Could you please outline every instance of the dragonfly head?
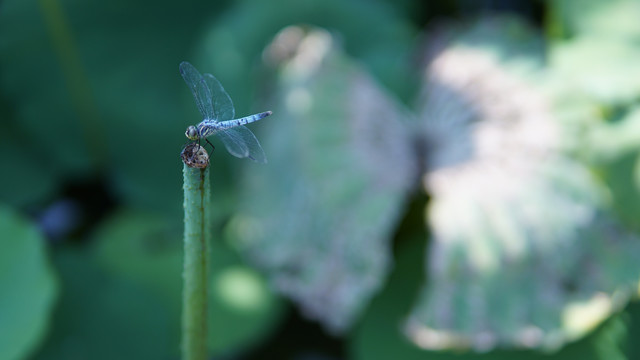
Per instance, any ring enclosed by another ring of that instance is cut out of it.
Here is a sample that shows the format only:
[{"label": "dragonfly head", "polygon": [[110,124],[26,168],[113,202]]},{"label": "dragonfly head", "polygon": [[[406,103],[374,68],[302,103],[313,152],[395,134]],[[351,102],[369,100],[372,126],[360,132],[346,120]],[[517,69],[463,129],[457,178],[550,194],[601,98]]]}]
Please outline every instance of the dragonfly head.
[{"label": "dragonfly head", "polygon": [[199,138],[199,134],[195,126],[191,125],[193,126],[189,126],[185,132],[185,135],[188,139],[193,140],[198,140]]}]

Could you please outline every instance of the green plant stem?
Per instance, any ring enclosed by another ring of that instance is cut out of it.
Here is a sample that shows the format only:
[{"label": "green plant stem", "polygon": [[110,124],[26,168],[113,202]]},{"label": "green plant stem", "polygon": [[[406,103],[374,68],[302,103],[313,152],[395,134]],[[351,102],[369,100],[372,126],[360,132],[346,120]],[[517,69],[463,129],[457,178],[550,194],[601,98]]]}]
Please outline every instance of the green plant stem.
[{"label": "green plant stem", "polygon": [[184,242],[184,261],[183,278],[184,282],[183,297],[182,332],[182,360],[207,360],[207,321],[209,246],[210,232],[207,223],[210,205],[209,167],[201,168],[194,168],[184,164],[183,170],[184,178],[184,201],[185,219]]}]

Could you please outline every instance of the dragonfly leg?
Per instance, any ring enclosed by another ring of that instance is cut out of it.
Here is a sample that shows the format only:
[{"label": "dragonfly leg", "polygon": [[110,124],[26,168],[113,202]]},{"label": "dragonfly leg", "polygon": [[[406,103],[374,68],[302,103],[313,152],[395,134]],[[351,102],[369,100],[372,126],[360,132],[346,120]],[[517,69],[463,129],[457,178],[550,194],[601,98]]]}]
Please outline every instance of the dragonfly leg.
[{"label": "dragonfly leg", "polygon": [[212,148],[212,154],[214,150],[215,152],[215,146],[206,138],[203,139],[208,143],[206,144],[209,144]]},{"label": "dragonfly leg", "polygon": [[[194,162],[196,155],[197,157],[198,151],[193,151],[189,160],[190,162]],[[205,138],[206,143],[210,145],[212,148],[212,153],[215,149],[215,146],[207,139]],[[202,146],[201,143],[201,139],[203,138],[200,138],[197,140],[198,148]],[[191,142],[193,143],[197,142],[195,141]],[[185,147],[187,146],[186,144]]]}]

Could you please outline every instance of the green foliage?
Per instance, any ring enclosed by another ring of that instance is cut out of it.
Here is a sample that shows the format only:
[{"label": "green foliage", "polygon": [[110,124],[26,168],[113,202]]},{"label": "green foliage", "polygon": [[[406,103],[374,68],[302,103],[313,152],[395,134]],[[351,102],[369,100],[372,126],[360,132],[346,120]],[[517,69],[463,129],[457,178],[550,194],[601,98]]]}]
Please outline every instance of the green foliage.
[{"label": "green foliage", "polygon": [[[637,20],[640,9],[640,4],[634,0],[610,0],[605,1],[597,0],[553,0],[548,2],[552,15],[549,26],[555,28],[557,33],[564,35],[563,37],[616,37],[620,39],[637,40],[640,36],[640,25]],[[590,59],[582,59],[582,61],[588,62]]]},{"label": "green foliage", "polygon": [[[408,130],[403,126],[404,116],[403,109],[387,95],[379,85],[339,51],[330,34],[324,31],[312,30],[302,36],[293,57],[316,56],[316,61],[305,68],[297,67],[294,59],[284,60],[275,95],[281,100],[273,111],[279,115],[277,126],[272,126],[264,134],[263,146],[272,159],[268,167],[253,170],[244,195],[246,215],[238,215],[233,224],[240,249],[262,268],[271,273],[271,279],[280,290],[298,302],[308,316],[319,319],[331,332],[344,332],[362,310],[368,299],[380,286],[389,268],[388,237],[395,227],[415,173],[410,143],[393,139],[408,139]],[[292,32],[305,30],[288,29]]]},{"label": "green foliage", "polygon": [[[177,356],[179,345],[178,331],[180,322],[182,292],[182,244],[179,240],[182,233],[182,223],[162,216],[132,211],[122,211],[103,224],[97,231],[95,241],[97,245],[93,252],[96,261],[104,272],[118,281],[126,281],[135,284],[151,294],[165,307],[164,312],[174,336],[166,340],[170,346],[170,354]],[[211,245],[211,259],[209,325],[209,343],[211,356],[240,352],[245,348],[258,341],[279,321],[284,305],[268,288],[263,278],[253,270],[242,264],[238,256],[217,239]]]},{"label": "green foliage", "polygon": [[[640,179],[639,114],[640,2],[632,0],[567,0],[535,2],[543,15],[485,17],[473,22],[477,9],[509,3],[516,10],[521,2],[319,0],[142,2],[23,1],[7,0],[0,5],[0,166],[0,200],[14,208],[0,211],[0,255],[0,343],[0,358],[91,359],[138,358],[170,359],[178,357],[182,256],[182,198],[179,154],[185,127],[201,120],[176,67],[185,59],[222,80],[241,116],[257,109],[275,111],[271,117],[252,126],[271,163],[263,167],[230,157],[217,142],[211,160],[213,205],[209,228],[222,240],[213,243],[210,292],[211,356],[237,358],[274,335],[285,308],[276,291],[294,300],[295,310],[325,326],[355,359],[420,358],[538,359],[545,358],[615,359],[636,357],[637,303],[623,310],[638,284],[637,243]],[[60,199],[81,203],[80,225],[49,246],[63,291],[49,325],[48,318],[58,290],[38,233],[16,210],[40,219]],[[533,319],[543,334],[556,336],[553,354],[475,346],[482,354],[453,350],[497,334],[496,346],[513,347],[511,336]],[[420,349],[410,324],[461,334],[442,351]],[[592,320],[568,324],[565,316],[593,297],[607,304]],[[105,185],[100,194],[76,194],[73,188],[91,178]],[[434,321],[442,314],[452,314],[447,321]],[[107,196],[115,205],[97,203]],[[403,215],[413,220],[400,226]]]},{"label": "green foliage", "polygon": [[395,261],[398,265],[391,274],[386,288],[376,296],[366,314],[358,325],[352,336],[349,349],[350,359],[376,360],[380,359],[399,358],[408,360],[421,359],[448,360],[452,359],[463,360],[504,360],[516,358],[527,360],[550,359],[579,359],[590,360],[625,359],[626,339],[631,339],[628,322],[623,320],[624,316],[616,315],[587,337],[577,342],[568,345],[560,351],[552,353],[543,353],[531,351],[507,351],[501,350],[482,353],[455,351],[444,352],[423,350],[412,344],[403,336],[400,325],[405,319],[423,279],[421,254],[425,251],[425,244],[419,233],[414,233],[405,237],[403,242],[396,255]]},{"label": "green foliage", "polygon": [[120,211],[108,219],[96,229],[94,237],[95,247],[92,252],[98,265],[108,274],[114,277],[123,277],[135,282],[143,284],[159,298],[163,299],[175,314],[180,311],[181,302],[182,244],[176,239],[180,239],[182,232],[181,222],[176,220],[144,212],[126,211]]},{"label": "green foliage", "polygon": [[[24,154],[23,163],[44,163],[42,170],[32,170],[34,181],[45,184],[40,192],[55,186],[55,182],[61,175],[108,171],[111,189],[123,202],[137,207],[162,209],[180,216],[181,190],[179,172],[166,177],[167,168],[179,168],[179,150],[185,140],[181,135],[186,127],[197,120],[193,106],[177,71],[177,64],[188,56],[200,22],[210,18],[222,9],[219,2],[186,1],[179,6],[166,2],[158,2],[151,6],[143,2],[99,2],[90,6],[80,1],[48,0],[37,2],[6,1],[0,18],[0,89],[15,108],[10,121],[12,125],[5,136],[20,140],[12,152]],[[2,189],[20,181],[12,177],[3,177]],[[36,171],[45,172],[41,178]]]},{"label": "green foliage", "polygon": [[[482,22],[467,29],[467,33],[438,53],[426,70],[428,76],[418,103],[422,104],[420,119],[431,151],[427,156],[425,189],[434,196],[429,206],[428,223],[433,234],[433,241],[428,252],[428,279],[407,323],[407,329],[414,341],[430,348],[474,348],[482,352],[498,347],[557,349],[567,342],[582,337],[627,302],[635,291],[640,271],[635,260],[640,254],[637,235],[628,232],[612,215],[605,190],[582,163],[567,156],[564,124],[557,121],[541,91],[546,82],[533,83],[518,74],[532,69],[523,68],[519,56],[536,57],[535,48],[509,46],[511,34],[508,30],[509,22],[491,21],[494,31],[489,33]],[[477,37],[485,39],[484,43],[467,41]],[[544,70],[539,68],[532,74],[542,74]]]},{"label": "green foliage", "polygon": [[557,27],[563,28],[572,35],[569,39],[562,39],[553,43],[550,59],[550,65],[557,83],[563,83],[557,87],[563,89],[557,99],[557,107],[563,119],[570,120],[573,131],[566,134],[577,140],[574,148],[593,164],[611,191],[613,206],[620,218],[629,226],[637,230],[639,226],[637,216],[640,185],[637,174],[637,160],[639,153],[637,133],[640,123],[638,104],[640,96],[640,86],[637,60],[640,56],[640,27],[636,20],[640,15],[640,2],[626,0],[604,1],[582,1],[565,0],[550,2],[552,10],[561,16],[554,18]]},{"label": "green foliage", "polygon": [[60,301],[54,314],[50,335],[34,359],[104,359],[127,358],[172,359],[178,353],[177,340],[180,329],[172,321],[170,308],[157,295],[126,278],[109,276],[97,266],[88,252],[68,249],[55,253],[54,261],[60,275],[63,291]]},{"label": "green foliage", "polygon": [[235,95],[255,92],[256,79],[259,74],[257,66],[259,59],[265,47],[280,30],[291,25],[313,26],[327,29],[341,35],[342,43],[349,54],[365,64],[367,68],[384,84],[405,100],[409,100],[412,92],[415,88],[416,80],[406,64],[410,59],[412,46],[417,32],[413,27],[401,18],[396,10],[389,5],[376,1],[357,0],[353,1],[327,0],[313,0],[301,1],[281,0],[266,2],[258,0],[242,1],[217,21],[213,22],[204,35],[198,55],[206,66],[216,72],[220,69],[224,69],[217,76],[231,95],[240,113],[247,113],[250,108],[251,97]]},{"label": "green foliage", "polygon": [[0,212],[0,286],[0,358],[9,360],[16,359],[21,359],[32,353],[34,348],[40,344],[49,326],[50,314],[55,300],[58,294],[58,285],[48,260],[44,245],[44,239],[35,226],[9,208],[5,205],[0,205]]},{"label": "green foliage", "polygon": [[640,92],[640,69],[638,69],[636,60],[640,55],[640,47],[633,46],[619,38],[613,38],[589,37],[585,36],[561,43],[555,45],[550,60],[552,67],[564,81],[569,82],[579,91],[606,105],[628,104],[637,99]]},{"label": "green foliage", "polygon": [[[41,155],[40,149],[25,141],[16,141],[15,133],[8,128],[3,128],[9,124],[2,122],[0,126],[0,163],[8,169],[14,169],[16,176],[0,176],[0,198],[8,204],[16,206],[32,206],[40,203],[54,194],[59,183],[61,174],[52,167],[43,166],[38,163]],[[27,137],[24,133],[16,138],[23,139]],[[14,156],[17,152],[21,156]]]}]

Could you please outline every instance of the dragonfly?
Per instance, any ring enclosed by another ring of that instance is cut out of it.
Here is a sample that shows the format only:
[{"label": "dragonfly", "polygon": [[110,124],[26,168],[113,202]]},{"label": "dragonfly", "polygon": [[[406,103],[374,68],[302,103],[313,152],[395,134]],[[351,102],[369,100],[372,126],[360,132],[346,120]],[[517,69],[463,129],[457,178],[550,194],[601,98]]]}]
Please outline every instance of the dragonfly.
[{"label": "dragonfly", "polygon": [[179,65],[181,75],[194,96],[197,107],[204,119],[198,124],[189,126],[185,132],[186,137],[194,142],[203,139],[215,149],[213,145],[206,138],[215,134],[222,142],[230,154],[239,158],[247,158],[260,163],[267,163],[263,149],[255,136],[245,125],[262,119],[272,114],[271,110],[235,119],[235,111],[232,100],[218,80],[212,75],[207,73],[202,76],[193,65],[185,61]]}]

